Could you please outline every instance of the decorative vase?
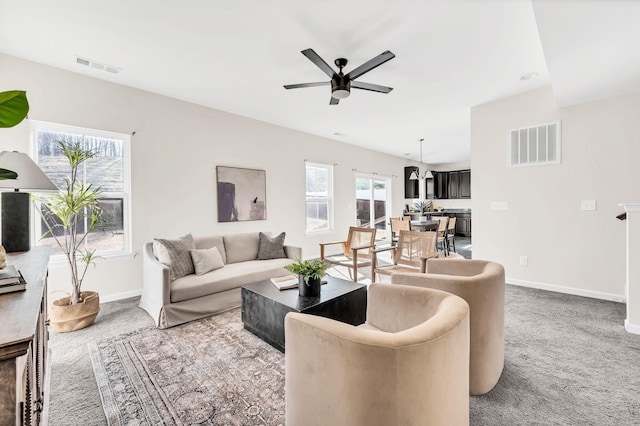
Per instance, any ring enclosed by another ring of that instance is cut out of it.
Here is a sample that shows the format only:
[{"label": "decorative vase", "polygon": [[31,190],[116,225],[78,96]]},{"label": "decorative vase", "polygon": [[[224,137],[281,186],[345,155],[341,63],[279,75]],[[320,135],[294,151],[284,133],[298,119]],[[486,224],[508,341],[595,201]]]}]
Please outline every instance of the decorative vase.
[{"label": "decorative vase", "polygon": [[99,296],[98,292],[84,291],[81,294],[82,302],[74,305],[69,305],[70,296],[65,297],[53,301],[49,314],[50,325],[54,331],[61,333],[75,331],[90,326],[94,321],[100,309],[99,304]]},{"label": "decorative vase", "polygon": [[299,295],[305,297],[316,297],[320,296],[321,282],[321,278],[309,278],[307,283],[305,283],[304,276],[300,274],[299,277],[299,283],[298,287],[299,291]]}]

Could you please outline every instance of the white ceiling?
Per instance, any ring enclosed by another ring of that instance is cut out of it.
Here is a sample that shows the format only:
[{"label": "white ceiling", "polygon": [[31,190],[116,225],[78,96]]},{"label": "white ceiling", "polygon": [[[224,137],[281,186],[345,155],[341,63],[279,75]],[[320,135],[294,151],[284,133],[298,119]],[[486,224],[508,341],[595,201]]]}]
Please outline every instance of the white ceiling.
[{"label": "white ceiling", "polygon": [[[360,0],[326,1],[286,0],[102,0],[0,0],[0,52],[91,76],[402,157],[419,159],[419,138],[424,138],[424,161],[432,164],[470,160],[469,113],[472,106],[551,84],[560,106],[640,90],[640,1],[624,0],[411,0],[382,1]],[[329,106],[330,90],[327,86],[286,90],[281,85],[329,80],[300,50],[312,48],[330,64],[340,56],[349,60],[345,73],[388,49],[397,57],[357,79],[395,88],[389,95],[353,89],[351,96],[336,106]],[[76,64],[76,55],[122,69],[117,76]],[[522,74],[538,72],[536,79],[520,80]]]}]

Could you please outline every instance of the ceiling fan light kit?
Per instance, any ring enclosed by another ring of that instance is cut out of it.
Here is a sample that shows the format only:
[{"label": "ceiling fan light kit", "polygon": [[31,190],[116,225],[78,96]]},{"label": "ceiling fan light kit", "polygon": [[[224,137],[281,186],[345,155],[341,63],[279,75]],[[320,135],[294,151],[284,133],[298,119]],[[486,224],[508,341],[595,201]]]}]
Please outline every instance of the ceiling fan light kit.
[{"label": "ceiling fan light kit", "polygon": [[284,85],[284,89],[291,89],[327,85],[331,84],[331,94],[330,105],[337,105],[340,99],[344,99],[350,96],[350,89],[354,88],[388,94],[394,88],[361,82],[354,82],[355,79],[395,57],[395,55],[389,51],[384,52],[351,71],[345,75],[342,71],[349,61],[345,58],[338,58],[334,62],[339,69],[337,73],[312,49],[307,49],[300,52],[304,55],[327,75],[332,79],[328,82],[319,82]]}]

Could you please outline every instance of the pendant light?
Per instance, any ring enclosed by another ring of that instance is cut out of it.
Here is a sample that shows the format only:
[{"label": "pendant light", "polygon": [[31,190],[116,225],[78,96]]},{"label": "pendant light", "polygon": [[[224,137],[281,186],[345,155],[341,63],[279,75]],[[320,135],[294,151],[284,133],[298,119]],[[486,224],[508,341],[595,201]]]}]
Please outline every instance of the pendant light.
[{"label": "pendant light", "polygon": [[[424,176],[419,175],[419,169],[415,169],[417,170],[412,171],[410,175],[409,180],[420,180],[424,179],[433,178],[433,174],[428,169],[425,173]],[[423,143],[424,139],[422,137],[420,140],[419,138],[420,146],[420,162],[422,165],[422,159]]]}]

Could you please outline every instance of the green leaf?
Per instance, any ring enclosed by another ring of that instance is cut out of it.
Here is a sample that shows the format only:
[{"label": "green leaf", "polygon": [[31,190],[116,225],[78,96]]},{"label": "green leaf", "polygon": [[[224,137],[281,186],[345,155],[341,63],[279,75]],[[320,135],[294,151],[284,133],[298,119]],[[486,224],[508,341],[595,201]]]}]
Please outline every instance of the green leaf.
[{"label": "green leaf", "polygon": [[18,175],[17,173],[11,170],[0,168],[0,180],[7,180],[11,179],[12,180],[17,179]]},{"label": "green leaf", "polygon": [[29,106],[25,91],[8,91],[4,92],[0,92],[0,128],[7,128],[12,127],[20,123],[27,115],[29,110]]}]

